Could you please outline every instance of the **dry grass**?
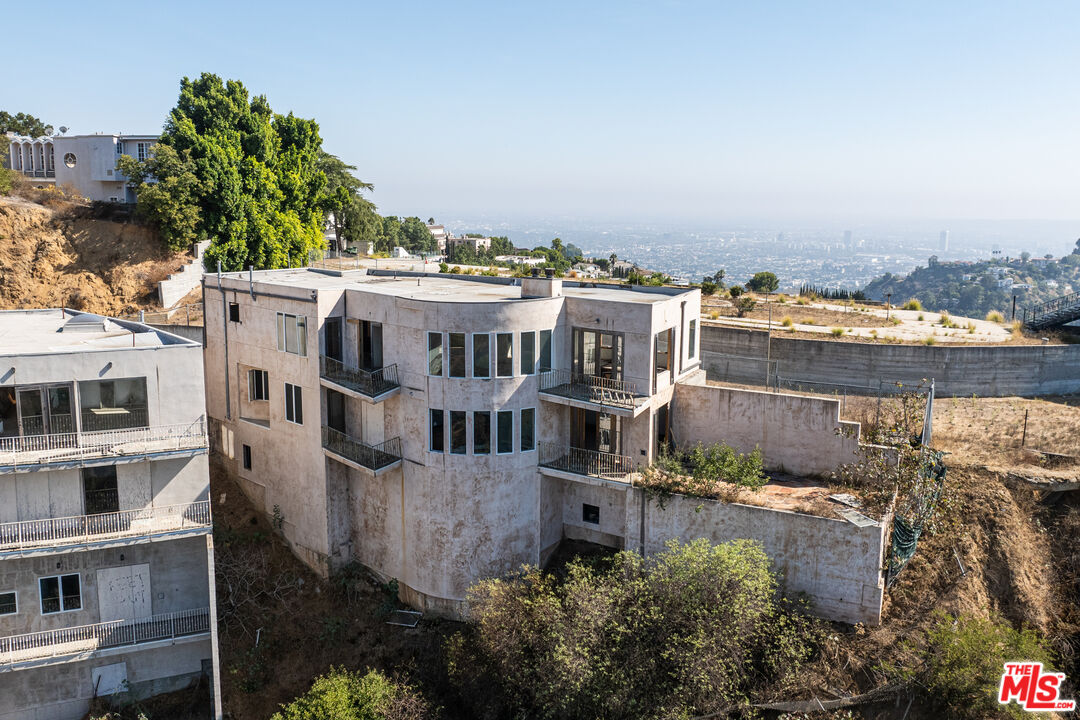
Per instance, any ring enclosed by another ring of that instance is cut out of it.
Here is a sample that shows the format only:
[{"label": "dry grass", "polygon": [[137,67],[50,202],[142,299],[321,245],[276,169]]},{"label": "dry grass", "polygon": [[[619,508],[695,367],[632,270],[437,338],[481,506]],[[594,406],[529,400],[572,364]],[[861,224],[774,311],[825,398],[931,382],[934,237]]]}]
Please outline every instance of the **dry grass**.
[{"label": "dry grass", "polygon": [[[935,448],[951,453],[947,460],[949,465],[983,466],[1002,471],[1014,471],[1037,475],[1080,476],[1080,462],[1051,468],[1039,451],[1080,457],[1080,397],[1066,398],[973,398],[940,398],[935,401],[933,435]],[[1027,415],[1027,433],[1024,437],[1025,411]]]}]

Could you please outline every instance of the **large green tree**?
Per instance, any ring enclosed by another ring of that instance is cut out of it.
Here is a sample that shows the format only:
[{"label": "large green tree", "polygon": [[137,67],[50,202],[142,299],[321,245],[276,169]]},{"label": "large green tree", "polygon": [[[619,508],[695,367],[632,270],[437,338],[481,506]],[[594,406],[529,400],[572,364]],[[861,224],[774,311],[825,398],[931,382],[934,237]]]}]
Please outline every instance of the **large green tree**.
[{"label": "large green tree", "polygon": [[320,151],[320,168],[327,177],[326,200],[325,210],[332,215],[337,250],[363,243],[377,241],[381,222],[372,203],[362,196],[363,192],[374,190],[373,184],[359,180],[353,173],[357,168],[346,163],[336,156]]},{"label": "large green tree", "polygon": [[[327,205],[327,178],[321,167],[321,139],[316,121],[273,112],[265,96],[250,97],[243,83],[204,72],[198,79],[182,79],[178,102],[167,118],[157,153],[167,147],[176,153],[176,162],[136,165],[136,161],[122,160],[121,169],[134,179],[140,210],[156,220],[170,246],[179,248],[194,240],[209,239],[213,242],[206,254],[206,267],[213,268],[219,260],[223,269],[233,271],[252,266],[263,269],[307,264],[310,251],[324,248],[322,231]],[[194,185],[184,180],[189,172],[195,177]]]},{"label": "large green tree", "polygon": [[17,113],[13,114],[0,110],[0,134],[8,132],[14,132],[20,135],[36,137],[53,134],[53,126],[46,124],[38,118],[25,113]]}]

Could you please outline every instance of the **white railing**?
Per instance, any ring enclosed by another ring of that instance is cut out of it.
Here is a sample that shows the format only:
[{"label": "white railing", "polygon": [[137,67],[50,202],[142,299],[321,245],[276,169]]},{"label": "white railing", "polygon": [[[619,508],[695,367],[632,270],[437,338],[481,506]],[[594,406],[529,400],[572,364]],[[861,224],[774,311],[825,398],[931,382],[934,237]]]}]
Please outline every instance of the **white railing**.
[{"label": "white railing", "polygon": [[95,432],[68,433],[0,438],[0,467],[9,466],[14,467],[72,461],[92,458],[150,454],[171,451],[205,448],[207,444],[205,421],[201,418],[192,423],[133,428]]},{"label": "white railing", "polygon": [[115,538],[144,537],[166,532],[211,526],[211,512],[209,500],[190,503],[146,508],[99,514],[24,521],[0,524],[0,552],[31,550],[58,545],[82,544]]},{"label": "white railing", "polygon": [[200,634],[210,632],[210,608],[196,609],[156,615],[134,620],[120,620],[4,637],[0,637],[0,667],[20,663],[73,654],[82,654],[99,650]]}]

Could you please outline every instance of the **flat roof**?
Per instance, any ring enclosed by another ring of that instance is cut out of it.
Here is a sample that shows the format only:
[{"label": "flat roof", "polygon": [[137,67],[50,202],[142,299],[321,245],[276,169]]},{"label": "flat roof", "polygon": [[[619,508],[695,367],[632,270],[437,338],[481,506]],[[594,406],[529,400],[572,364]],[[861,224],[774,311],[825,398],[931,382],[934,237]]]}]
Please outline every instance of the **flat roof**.
[{"label": "flat roof", "polygon": [[[522,299],[521,278],[452,275],[426,272],[360,269],[341,271],[302,268],[253,272],[251,278],[256,286],[275,286],[311,290],[351,290],[432,302],[496,302]],[[665,301],[674,296],[692,292],[693,288],[630,286],[562,280],[562,296],[607,301],[651,304]],[[230,289],[247,288],[249,273],[222,273]],[[209,288],[217,282],[213,274],[207,274],[204,280]]]},{"label": "flat roof", "polygon": [[31,355],[131,348],[160,347],[170,345],[198,345],[193,342],[137,322],[108,318],[83,312],[57,308],[53,309],[0,311],[0,356]]}]

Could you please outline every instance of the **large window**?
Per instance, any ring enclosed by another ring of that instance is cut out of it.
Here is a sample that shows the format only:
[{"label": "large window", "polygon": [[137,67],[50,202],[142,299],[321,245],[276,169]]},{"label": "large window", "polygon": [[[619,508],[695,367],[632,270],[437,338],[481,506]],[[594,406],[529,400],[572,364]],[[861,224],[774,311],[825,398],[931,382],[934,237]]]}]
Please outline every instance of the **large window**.
[{"label": "large window", "polygon": [[467,450],[467,436],[466,413],[463,411],[450,411],[450,450],[451,454],[466,454]]},{"label": "large window", "polygon": [[285,383],[285,408],[286,420],[299,425],[303,425],[303,416],[302,387]]},{"label": "large window", "polygon": [[268,371],[257,369],[252,369],[248,371],[249,401],[266,401],[269,399],[268,386]]},{"label": "large window", "polygon": [[491,448],[491,413],[486,411],[473,413],[473,427],[474,431],[473,448],[474,454],[483,455],[490,454]]},{"label": "large window", "polygon": [[306,317],[278,312],[277,317],[277,336],[278,350],[284,352],[306,357],[307,338],[306,331]]},{"label": "large window", "polygon": [[553,369],[553,361],[552,330],[541,330],[539,333],[539,370],[542,372]]},{"label": "large window", "polygon": [[536,338],[536,333],[532,331],[520,333],[520,356],[521,374],[526,375],[530,375],[535,373],[536,361],[536,350],[535,346]]},{"label": "large window", "polygon": [[441,376],[443,373],[443,360],[442,333],[434,332],[428,332],[428,374],[434,376]]},{"label": "large window", "polygon": [[695,350],[697,326],[697,320],[690,320],[689,324],[688,339],[689,348],[688,351],[688,358],[695,358]]},{"label": "large window", "polygon": [[498,333],[496,345],[496,372],[498,377],[509,377],[513,376],[513,352],[512,348],[513,342],[513,337],[512,333]]},{"label": "large window", "polygon": [[119,511],[117,472],[116,465],[111,466],[81,468],[84,502],[84,515],[92,515],[115,513]]},{"label": "large window", "polygon": [[81,594],[80,577],[77,573],[68,575],[44,577],[39,578],[39,589],[42,614],[48,614],[71,611],[81,609]]},{"label": "large window", "polygon": [[461,378],[465,377],[466,373],[466,358],[465,333],[449,333],[449,376]]},{"label": "large window", "polygon": [[672,329],[667,329],[656,334],[655,339],[655,370],[656,374],[666,371],[670,371],[671,367],[671,341]]},{"label": "large window", "polygon": [[497,411],[497,453],[502,454],[513,453],[513,411]]},{"label": "large window", "polygon": [[535,450],[535,408],[525,408],[521,410],[520,425],[520,451],[523,452]]},{"label": "large window", "polygon": [[16,592],[12,591],[13,592],[4,592],[0,593],[0,615],[7,615],[17,613],[17,597]]},{"label": "large window", "polygon": [[490,377],[490,335],[486,333],[476,333],[472,335],[473,367],[473,377],[478,378],[486,378]]},{"label": "large window", "polygon": [[444,412],[440,409],[429,409],[429,447],[430,451],[440,453],[444,452]]},{"label": "large window", "polygon": [[79,382],[79,395],[82,427],[82,431],[98,431],[148,426],[146,378],[87,381]]}]

